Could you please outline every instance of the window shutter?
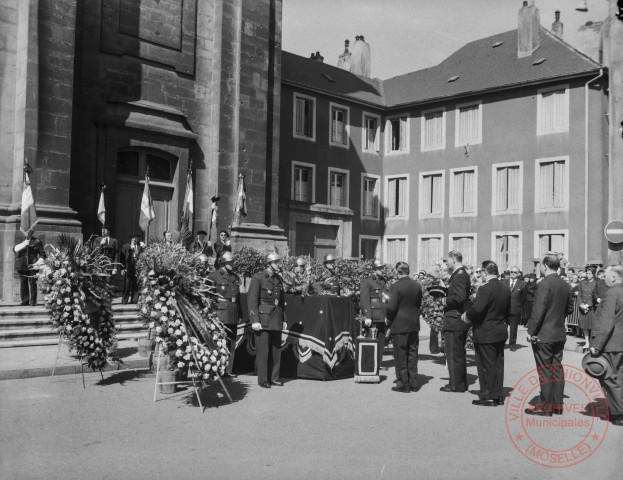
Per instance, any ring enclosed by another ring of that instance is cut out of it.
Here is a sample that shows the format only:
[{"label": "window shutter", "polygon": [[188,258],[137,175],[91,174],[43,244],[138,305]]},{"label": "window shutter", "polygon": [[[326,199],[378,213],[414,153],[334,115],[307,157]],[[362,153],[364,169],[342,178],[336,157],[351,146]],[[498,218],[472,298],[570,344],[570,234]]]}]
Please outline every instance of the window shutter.
[{"label": "window shutter", "polygon": [[464,172],[464,213],[475,213],[475,207],[474,203],[475,199],[475,171]]},{"label": "window shutter", "polygon": [[397,215],[396,207],[397,199],[396,195],[397,193],[396,184],[397,186],[397,179],[390,179],[388,182],[388,215],[393,216]]},{"label": "window shutter", "polygon": [[399,144],[398,149],[402,151],[406,150],[406,141],[407,137],[406,126],[407,122],[405,118],[400,118],[399,121],[400,129]]},{"label": "window shutter", "polygon": [[565,176],[565,162],[555,162],[554,167],[553,195],[553,207],[560,208],[564,207],[565,189],[565,184],[564,180]]},{"label": "window shutter", "polygon": [[442,202],[441,179],[442,179],[441,175],[433,175],[432,178],[432,201],[431,212],[434,214],[442,214]]},{"label": "window shutter", "polygon": [[408,200],[406,196],[407,192],[407,182],[405,178],[400,178],[398,184],[398,191],[399,195],[398,202],[398,215],[403,216],[406,214],[406,204],[407,200]]},{"label": "window shutter", "polygon": [[541,200],[540,205],[541,208],[549,208],[553,207],[554,193],[554,164],[550,162],[551,163],[544,163],[540,165],[540,183],[539,187]]},{"label": "window shutter", "polygon": [[556,252],[563,252],[564,250],[564,235],[562,234],[553,234],[551,243],[552,245],[552,250]]}]

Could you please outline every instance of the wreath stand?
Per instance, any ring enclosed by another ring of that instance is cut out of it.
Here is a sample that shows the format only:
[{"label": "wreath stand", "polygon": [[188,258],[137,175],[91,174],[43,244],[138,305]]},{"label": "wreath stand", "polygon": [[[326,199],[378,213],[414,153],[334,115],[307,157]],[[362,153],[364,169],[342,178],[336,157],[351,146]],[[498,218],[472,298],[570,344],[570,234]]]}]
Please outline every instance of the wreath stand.
[{"label": "wreath stand", "polygon": [[[63,335],[64,330],[59,332],[59,336],[57,353],[54,364],[51,376],[54,376],[56,367],[59,359],[60,355],[61,346],[65,343]],[[81,372],[82,378],[83,388],[86,388],[85,383],[84,366],[89,364],[82,361],[80,358]],[[99,371],[103,381],[104,380],[103,373],[101,369]],[[119,369],[119,365],[118,367],[117,369]]]}]

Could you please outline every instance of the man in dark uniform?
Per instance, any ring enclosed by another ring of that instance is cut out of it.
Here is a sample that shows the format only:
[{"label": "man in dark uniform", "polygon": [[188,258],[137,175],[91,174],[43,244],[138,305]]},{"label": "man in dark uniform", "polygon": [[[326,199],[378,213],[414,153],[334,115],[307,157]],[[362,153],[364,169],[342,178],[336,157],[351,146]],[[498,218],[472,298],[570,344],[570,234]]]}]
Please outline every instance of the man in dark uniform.
[{"label": "man in dark uniform", "polygon": [[257,360],[258,383],[262,388],[269,388],[273,385],[284,386],[279,379],[281,348],[281,333],[284,321],[284,289],[282,280],[279,274],[282,268],[281,257],[275,253],[269,253],[266,258],[266,269],[252,277],[247,296],[249,319],[252,329],[257,333]]},{"label": "man in dark uniform", "polygon": [[461,315],[465,312],[470,293],[471,284],[469,275],[462,264],[462,254],[457,251],[449,251],[447,261],[448,267],[452,272],[449,282],[442,327],[449,378],[449,384],[440,388],[441,391],[462,393],[466,391],[467,385],[466,352],[465,347],[469,327],[461,319]]},{"label": "man in dark uniform", "polygon": [[522,307],[522,301],[523,291],[526,285],[524,281],[519,278],[520,272],[518,266],[513,266],[510,271],[510,278],[508,279],[502,280],[502,284],[509,289],[511,296],[511,301],[509,315],[507,319],[507,323],[509,326],[509,349],[514,352],[518,349],[516,344],[518,327],[521,321]]},{"label": "man in dark uniform", "polygon": [[136,303],[138,295],[137,263],[139,257],[142,252],[143,246],[139,243],[140,235],[137,233],[130,236],[130,242],[123,245],[121,249],[121,262],[125,271],[126,277],[124,293],[122,300],[122,304],[132,303]]},{"label": "man in dark uniform", "polygon": [[31,228],[26,234],[25,240],[15,245],[14,250],[16,254],[16,269],[20,278],[20,294],[22,306],[30,305],[32,306],[36,305],[37,297],[37,285],[36,270],[29,268],[40,258],[47,258],[41,240],[34,237],[34,228]]},{"label": "man in dark uniform", "polygon": [[93,249],[99,249],[103,255],[107,257],[112,265],[110,267],[112,275],[116,275],[117,271],[117,264],[119,261],[119,256],[118,243],[117,239],[111,237],[110,227],[107,225],[102,226],[102,234],[100,237],[96,237],[93,242]]},{"label": "man in dark uniform", "polygon": [[505,322],[508,317],[511,303],[511,292],[498,278],[499,273],[497,265],[493,261],[487,260],[482,263],[482,275],[485,283],[479,288],[474,303],[462,316],[463,321],[473,325],[473,336],[477,368],[480,386],[480,399],[472,401],[472,404],[482,406],[504,405],[503,387],[504,373],[504,345],[508,336]]},{"label": "man in dark uniform", "polygon": [[230,353],[230,358],[226,373],[229,376],[234,376],[233,371],[236,344],[237,330],[241,318],[240,295],[240,277],[233,271],[234,265],[234,255],[230,252],[226,252],[221,256],[220,268],[214,271],[208,275],[208,280],[211,281],[214,287],[214,295],[217,301],[218,317],[221,322],[227,327],[227,342]]},{"label": "man in dark uniform", "polygon": [[536,365],[539,370],[539,378],[541,385],[541,395],[540,402],[533,408],[525,409],[526,414],[545,416],[550,416],[554,413],[563,414],[564,370],[562,366],[563,349],[566,339],[565,316],[573,312],[573,298],[571,294],[571,286],[557,274],[560,265],[558,256],[554,254],[546,254],[541,262],[540,269],[543,279],[538,285],[531,318],[528,323],[528,341],[531,342]]},{"label": "man in dark uniform", "polygon": [[214,250],[210,244],[207,240],[207,234],[204,230],[197,231],[197,238],[193,243],[191,247],[191,252],[196,253],[203,254],[209,257],[214,256]]},{"label": "man in dark uniform", "polygon": [[[362,313],[365,318],[364,323],[367,331],[373,324],[377,331],[377,337],[381,340],[380,345],[385,345],[387,297],[387,279],[383,278],[382,271],[384,264],[378,259],[374,259],[373,264],[374,270],[373,274],[362,281],[360,287],[360,305]],[[377,358],[379,367],[382,362],[383,348],[379,348]],[[398,378],[398,370],[396,370],[396,375]]]},{"label": "man in dark uniform", "polygon": [[339,296],[341,289],[338,277],[335,272],[335,263],[336,259],[334,255],[330,254],[326,254],[323,260],[323,265],[324,269],[319,276],[319,280],[316,282],[315,287],[320,293],[325,294],[335,295]]},{"label": "man in dark uniform", "polygon": [[410,269],[408,263],[400,262],[395,266],[399,277],[397,282],[390,287],[387,311],[387,321],[391,331],[396,368],[399,376],[399,383],[391,390],[407,393],[412,390],[417,391],[419,388],[417,384],[419,336],[420,324],[420,309],[422,301],[422,290],[420,284],[415,280],[409,278]]}]

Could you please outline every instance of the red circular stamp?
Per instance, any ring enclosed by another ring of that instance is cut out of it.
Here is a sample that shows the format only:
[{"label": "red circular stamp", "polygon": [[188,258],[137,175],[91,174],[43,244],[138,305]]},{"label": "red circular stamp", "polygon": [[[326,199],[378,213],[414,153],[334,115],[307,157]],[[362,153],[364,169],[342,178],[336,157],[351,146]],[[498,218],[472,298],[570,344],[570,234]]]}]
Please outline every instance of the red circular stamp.
[{"label": "red circular stamp", "polygon": [[[516,384],[506,402],[505,418],[508,435],[515,446],[528,460],[540,465],[555,468],[567,467],[578,464],[590,457],[600,446],[608,429],[609,415],[604,393],[598,381],[579,368],[565,364],[540,367],[533,370],[520,379]],[[562,404],[555,407],[541,403],[541,388],[547,389],[556,388],[564,392],[564,399]],[[549,374],[551,368],[562,368],[563,372],[553,378]],[[526,409],[533,412],[538,414],[525,413]]]}]

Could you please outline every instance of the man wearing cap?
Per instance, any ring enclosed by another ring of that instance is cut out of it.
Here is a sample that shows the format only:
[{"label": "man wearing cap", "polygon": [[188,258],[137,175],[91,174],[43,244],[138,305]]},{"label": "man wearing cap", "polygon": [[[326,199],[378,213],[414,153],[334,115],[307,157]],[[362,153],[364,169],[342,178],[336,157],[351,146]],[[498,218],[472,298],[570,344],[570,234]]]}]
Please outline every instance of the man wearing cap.
[{"label": "man wearing cap", "polygon": [[508,279],[502,280],[502,285],[509,289],[511,301],[509,315],[506,321],[509,327],[509,349],[513,352],[517,350],[517,343],[516,345],[518,326],[521,322],[522,306],[522,296],[525,286],[525,282],[519,278],[520,271],[517,266],[513,266],[510,270],[510,278]]},{"label": "man wearing cap", "polygon": [[389,288],[389,299],[387,309],[387,321],[391,331],[396,368],[399,382],[392,390],[406,393],[419,390],[417,383],[419,334],[420,326],[420,309],[422,301],[422,288],[417,281],[409,278],[410,269],[408,264],[404,262],[398,262],[395,267],[400,279]]},{"label": "man wearing cap", "polygon": [[205,255],[209,257],[214,256],[214,251],[211,245],[207,240],[207,234],[205,231],[201,230],[197,232],[197,238],[193,243],[191,247],[191,252]]},{"label": "man wearing cap", "polygon": [[623,266],[619,265],[606,268],[604,281],[609,288],[606,292],[601,306],[600,315],[596,318],[591,345],[591,355],[596,357],[603,356],[612,365],[612,372],[604,378],[599,379],[607,400],[610,421],[616,425],[623,426]]},{"label": "man wearing cap", "polygon": [[538,285],[531,317],[528,323],[528,335],[527,340],[532,343],[533,352],[539,376],[541,390],[540,401],[532,407],[525,410],[526,414],[545,416],[549,416],[563,413],[564,371],[562,364],[563,350],[566,338],[565,316],[573,312],[573,298],[571,294],[571,287],[558,274],[560,263],[556,254],[546,254],[541,262],[540,273],[544,278]]},{"label": "man wearing cap", "polygon": [[279,274],[282,268],[282,259],[277,253],[269,253],[265,261],[265,270],[253,276],[248,291],[247,298],[249,322],[257,337],[257,355],[256,359],[259,385],[264,388],[269,388],[273,385],[284,386],[279,379],[281,348],[281,333],[284,322],[284,289],[282,280]]},{"label": "man wearing cap", "polygon": [[[366,331],[373,325],[377,330],[377,337],[380,341],[381,346],[385,345],[387,297],[387,280],[382,274],[384,265],[380,259],[373,260],[373,272],[371,276],[364,279],[360,285],[360,305],[362,313],[365,318],[364,323]],[[378,349],[377,358],[379,367],[381,366],[383,354],[383,347]],[[396,373],[398,378],[398,369]]]},{"label": "man wearing cap", "polygon": [[41,240],[34,237],[34,227],[26,232],[26,238],[21,242],[14,246],[14,251],[16,254],[16,260],[15,265],[20,278],[20,289],[21,305],[24,306],[30,305],[35,306],[37,301],[37,279],[35,275],[38,272],[30,267],[41,258],[46,258],[46,254]]},{"label": "man wearing cap", "polygon": [[226,373],[229,376],[234,376],[233,371],[235,352],[235,345],[238,325],[241,317],[240,294],[240,278],[234,271],[234,258],[232,252],[226,252],[222,255],[219,268],[208,275],[208,279],[214,287],[214,297],[217,303],[217,311],[219,320],[226,326],[228,348],[230,352],[230,358]]},{"label": "man wearing cap", "polygon": [[323,260],[323,264],[324,270],[321,272],[319,280],[315,284],[316,289],[322,294],[329,295],[340,295],[341,289],[338,277],[335,272],[335,264],[336,260],[335,256],[331,254],[326,254]]},{"label": "man wearing cap", "polygon": [[469,327],[460,318],[468,306],[471,284],[469,275],[462,264],[462,254],[457,251],[449,251],[447,259],[447,265],[452,274],[449,280],[448,291],[445,303],[443,322],[442,327],[449,379],[449,383],[439,389],[440,391],[461,393],[466,391],[467,385],[466,353],[465,346]]},{"label": "man wearing cap", "polygon": [[142,253],[143,245],[139,242],[140,234],[136,233],[130,236],[130,242],[124,244],[121,249],[121,262],[125,271],[126,276],[124,294],[122,300],[122,304],[132,303],[136,303],[138,292],[137,264],[140,254]]}]

